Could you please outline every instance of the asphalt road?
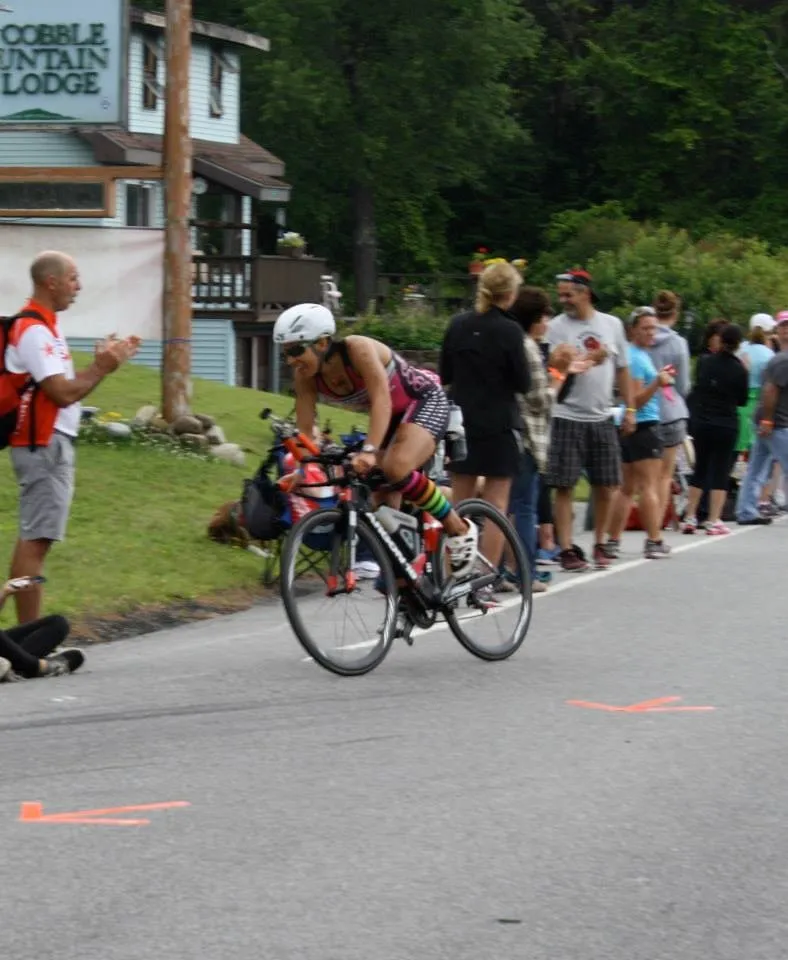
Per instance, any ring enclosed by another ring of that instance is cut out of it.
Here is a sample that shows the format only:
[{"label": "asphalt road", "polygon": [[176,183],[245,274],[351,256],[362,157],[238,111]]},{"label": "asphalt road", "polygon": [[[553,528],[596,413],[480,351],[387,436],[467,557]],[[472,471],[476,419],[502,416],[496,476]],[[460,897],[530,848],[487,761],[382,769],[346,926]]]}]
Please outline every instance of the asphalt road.
[{"label": "asphalt road", "polygon": [[[788,833],[785,828],[788,663],[784,577],[788,558],[787,525],[746,529],[726,539],[685,538],[681,552],[667,562],[622,561],[615,573],[577,575],[537,599],[529,641],[511,661],[493,666],[474,660],[444,630],[419,640],[412,650],[398,642],[384,666],[364,678],[340,680],[305,660],[277,606],[93,649],[81,675],[0,687],[0,838],[2,862],[2,956],[11,960],[644,960],[781,960],[788,949]],[[44,815],[174,801],[190,805],[114,816],[149,819],[145,826],[19,820],[21,803],[41,803]],[[570,705],[567,700],[622,706],[670,697],[666,706],[705,706],[714,710],[677,712],[613,711]]]}]

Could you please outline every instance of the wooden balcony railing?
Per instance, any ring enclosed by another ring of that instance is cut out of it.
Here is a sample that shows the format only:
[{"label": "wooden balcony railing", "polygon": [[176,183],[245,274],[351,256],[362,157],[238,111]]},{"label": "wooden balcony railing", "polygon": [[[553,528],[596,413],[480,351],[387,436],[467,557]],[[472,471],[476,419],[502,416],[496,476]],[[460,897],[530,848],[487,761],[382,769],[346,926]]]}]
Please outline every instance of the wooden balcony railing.
[{"label": "wooden balcony railing", "polygon": [[193,258],[193,310],[198,311],[211,311],[224,310],[257,316],[263,313],[280,310],[297,303],[306,301],[321,302],[321,276],[328,272],[327,262],[322,259],[307,257],[299,259],[276,256],[249,257],[216,255],[198,255]]}]

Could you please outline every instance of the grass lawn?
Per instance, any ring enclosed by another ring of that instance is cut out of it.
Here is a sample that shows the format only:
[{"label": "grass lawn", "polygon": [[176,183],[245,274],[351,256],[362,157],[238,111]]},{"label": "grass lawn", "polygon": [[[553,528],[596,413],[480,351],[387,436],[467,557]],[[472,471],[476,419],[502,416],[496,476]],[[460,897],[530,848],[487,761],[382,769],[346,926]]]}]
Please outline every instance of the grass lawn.
[{"label": "grass lawn", "polygon": [[[77,487],[66,541],[54,546],[46,565],[45,612],[62,612],[77,622],[84,618],[128,612],[140,606],[195,599],[230,590],[258,590],[261,560],[250,553],[209,542],[205,528],[212,513],[224,501],[239,498],[243,478],[252,474],[270,445],[270,429],[258,416],[264,405],[283,416],[292,410],[292,399],[195,379],[193,410],[214,416],[230,440],[247,449],[247,467],[241,468],[218,462],[182,458],[167,452],[134,447],[80,444],[78,451]],[[131,365],[106,380],[86,402],[130,418],[143,404],[160,402],[159,372]],[[0,457],[0,567],[6,571],[17,533],[17,487],[7,454]],[[337,433],[364,422],[364,417],[320,407],[321,426],[328,417]],[[13,605],[9,604],[1,622],[12,622]],[[89,357],[76,358],[84,366]]]}]

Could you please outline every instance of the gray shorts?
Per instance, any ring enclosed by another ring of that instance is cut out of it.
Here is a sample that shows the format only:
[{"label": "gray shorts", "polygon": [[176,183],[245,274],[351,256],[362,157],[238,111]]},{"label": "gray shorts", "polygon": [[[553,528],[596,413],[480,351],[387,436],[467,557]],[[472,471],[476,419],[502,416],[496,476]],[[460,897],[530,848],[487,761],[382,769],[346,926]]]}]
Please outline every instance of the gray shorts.
[{"label": "gray shorts", "polygon": [[22,541],[41,540],[58,541],[64,539],[74,488],[75,460],[75,447],[73,441],[61,434],[55,433],[47,447],[39,447],[32,451],[27,447],[11,447],[11,459],[20,488],[19,509],[19,536]]},{"label": "gray shorts", "polygon": [[687,422],[684,418],[670,423],[660,424],[657,430],[658,435],[661,441],[663,448],[668,449],[679,445],[687,438]]}]

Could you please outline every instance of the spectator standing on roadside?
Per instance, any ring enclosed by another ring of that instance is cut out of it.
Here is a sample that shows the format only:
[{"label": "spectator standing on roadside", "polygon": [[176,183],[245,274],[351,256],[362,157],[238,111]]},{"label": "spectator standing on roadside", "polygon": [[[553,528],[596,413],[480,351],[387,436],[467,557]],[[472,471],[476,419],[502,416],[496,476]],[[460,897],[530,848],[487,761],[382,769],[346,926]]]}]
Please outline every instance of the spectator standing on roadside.
[{"label": "spectator standing on roadside", "polygon": [[670,556],[670,548],[661,537],[664,513],[660,513],[661,498],[660,481],[661,476],[662,446],[659,433],[660,423],[660,393],[673,384],[673,376],[666,365],[657,370],[648,351],[653,345],[658,325],[654,308],[644,306],[635,309],[628,319],[630,376],[633,384],[634,404],[637,409],[635,431],[621,439],[623,467],[623,484],[615,499],[610,520],[610,536],[605,546],[606,553],[612,559],[618,559],[622,532],[632,511],[633,497],[637,494],[641,522],[647,536],[644,546],[644,558],[649,559],[662,559]]},{"label": "spectator standing on roadside", "polygon": [[[18,320],[12,328],[6,353],[6,367],[10,372],[29,375],[33,385],[22,395],[17,427],[11,439],[11,459],[19,486],[19,536],[11,564],[11,577],[40,576],[51,544],[64,538],[74,488],[75,444],[81,417],[81,402],[100,382],[136,353],[140,342],[137,337],[119,341],[114,336],[97,345],[93,364],[76,373],[67,343],[60,330],[57,315],[71,306],[82,287],[75,261],[63,252],[47,251],[38,255],[31,265],[32,296],[23,309],[38,315]],[[21,624],[40,618],[41,591],[40,587],[15,593],[17,617]]]},{"label": "spectator standing on roadside", "polygon": [[664,519],[671,499],[678,452],[687,436],[687,422],[689,414],[686,399],[690,389],[690,353],[687,341],[673,329],[679,318],[681,301],[675,293],[664,290],[656,295],[653,305],[658,321],[653,344],[648,350],[656,370],[670,367],[674,378],[674,384],[658,392],[660,419],[658,434],[663,448],[659,482],[659,510],[660,524]]},{"label": "spectator standing on roadside", "polygon": [[763,525],[771,523],[771,518],[762,515],[759,505],[759,496],[764,477],[774,459],[781,465],[783,476],[788,476],[788,312],[778,316],[775,332],[782,350],[774,355],[763,371],[763,384],[755,415],[757,430],[744,479],[740,487],[736,506],[737,522],[741,525]]},{"label": "spectator standing on roadside", "polygon": [[593,559],[598,568],[607,568],[611,562],[605,553],[604,542],[613,498],[621,482],[621,456],[618,430],[611,416],[613,389],[616,384],[626,407],[621,429],[624,435],[634,432],[635,412],[628,363],[628,347],[622,323],[617,317],[599,312],[591,276],[584,270],[570,270],[557,276],[558,296],[564,312],[549,322],[546,339],[551,349],[550,365],[554,366],[557,349],[568,345],[577,351],[578,359],[590,360],[590,368],[576,379],[564,401],[554,405],[547,482],[555,491],[555,526],[561,552],[560,561],[563,570],[576,572],[587,569],[588,563],[579,547],[573,543],[573,492],[584,469],[592,489],[595,533]]},{"label": "spectator standing on roadside", "polygon": [[[514,302],[522,282],[521,273],[508,262],[489,265],[479,276],[474,310],[460,314],[451,321],[443,341],[440,360],[440,376],[452,399],[462,410],[467,446],[466,459],[449,463],[454,503],[475,496],[480,478],[484,478],[484,499],[506,515],[512,480],[520,470],[523,447],[522,436],[523,427],[516,396],[529,391],[530,379],[520,328],[507,312]],[[504,544],[500,530],[490,523],[482,533],[480,550],[491,563],[499,564]]]},{"label": "spectator standing on roadside", "polygon": [[692,392],[690,431],[695,449],[695,468],[690,484],[683,528],[684,534],[694,534],[698,528],[697,513],[703,491],[709,491],[709,511],[705,526],[707,534],[717,536],[731,533],[721,518],[730,482],[738,433],[738,407],[746,405],[748,396],[748,373],[736,355],[742,340],[741,330],[733,324],[727,324],[714,334],[719,337],[720,349],[699,358],[695,385]]},{"label": "spectator standing on roadside", "polygon": [[537,532],[539,493],[548,464],[551,412],[557,392],[567,380],[567,374],[576,376],[589,366],[588,361],[572,363],[574,351],[568,346],[553,368],[546,369],[544,353],[540,346],[552,315],[550,300],[546,292],[536,287],[522,287],[509,312],[522,328],[524,336],[524,348],[530,371],[530,386],[528,392],[519,397],[520,411],[524,426],[523,436],[524,450],[521,469],[513,481],[509,509],[517,532],[525,547],[531,567],[534,592],[543,592],[553,576],[547,571],[537,570]]},{"label": "spectator standing on roadside", "polygon": [[754,440],[753,419],[759,400],[765,368],[774,356],[774,350],[766,343],[767,335],[774,331],[775,322],[771,315],[763,313],[752,315],[748,339],[743,342],[738,355],[748,372],[749,384],[748,403],[739,412],[740,428],[737,446],[738,453],[747,454]]}]

